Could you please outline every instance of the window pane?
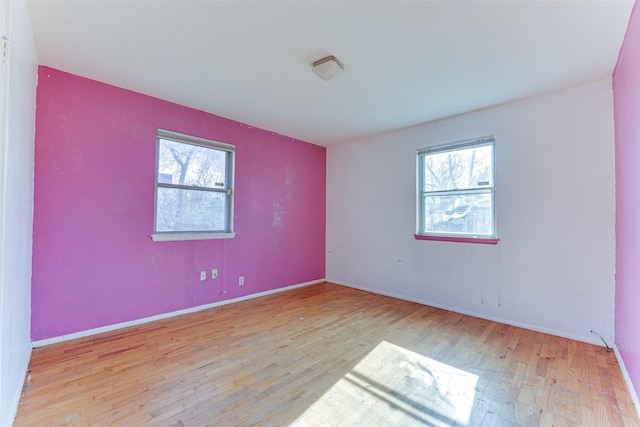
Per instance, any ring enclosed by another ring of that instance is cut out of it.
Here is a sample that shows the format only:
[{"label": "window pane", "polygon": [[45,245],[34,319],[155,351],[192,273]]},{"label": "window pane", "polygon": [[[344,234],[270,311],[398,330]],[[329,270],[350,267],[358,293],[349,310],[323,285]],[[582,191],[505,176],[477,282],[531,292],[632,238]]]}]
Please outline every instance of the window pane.
[{"label": "window pane", "polygon": [[159,139],[159,161],[157,178],[159,183],[186,185],[222,189],[227,188],[227,153],[221,150],[168,140]]},{"label": "window pane", "polygon": [[424,155],[422,156],[423,180],[423,191],[440,191],[489,187],[493,187],[493,144],[470,148]]},{"label": "window pane", "polygon": [[493,195],[490,190],[476,192],[441,195],[423,195],[423,222],[424,226],[423,233],[454,233],[480,235],[493,235],[493,214],[492,203]]},{"label": "window pane", "polygon": [[160,232],[183,231],[227,231],[227,197],[225,193],[196,190],[191,190],[157,187],[156,231]]}]

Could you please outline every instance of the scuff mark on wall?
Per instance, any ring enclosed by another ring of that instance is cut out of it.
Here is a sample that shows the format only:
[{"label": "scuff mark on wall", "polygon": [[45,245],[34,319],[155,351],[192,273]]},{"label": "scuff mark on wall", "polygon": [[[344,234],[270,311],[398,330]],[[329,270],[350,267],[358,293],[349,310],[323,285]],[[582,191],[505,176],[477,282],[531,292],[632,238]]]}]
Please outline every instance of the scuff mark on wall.
[{"label": "scuff mark on wall", "polygon": [[281,228],[285,226],[284,218],[285,214],[284,202],[280,200],[273,200],[273,217],[272,226]]}]

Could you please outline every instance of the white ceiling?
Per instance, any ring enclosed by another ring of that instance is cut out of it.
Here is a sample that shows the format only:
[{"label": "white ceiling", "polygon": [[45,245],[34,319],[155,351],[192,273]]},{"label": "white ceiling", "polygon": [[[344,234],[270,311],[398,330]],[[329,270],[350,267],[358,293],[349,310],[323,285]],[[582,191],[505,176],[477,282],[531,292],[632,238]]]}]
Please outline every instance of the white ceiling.
[{"label": "white ceiling", "polygon": [[[40,64],[168,100],[320,145],[332,145],[611,76],[630,16],[632,1],[276,1],[152,1],[46,0],[29,2]],[[311,72],[310,63],[331,53],[344,63],[346,72],[334,81],[323,81]]]}]

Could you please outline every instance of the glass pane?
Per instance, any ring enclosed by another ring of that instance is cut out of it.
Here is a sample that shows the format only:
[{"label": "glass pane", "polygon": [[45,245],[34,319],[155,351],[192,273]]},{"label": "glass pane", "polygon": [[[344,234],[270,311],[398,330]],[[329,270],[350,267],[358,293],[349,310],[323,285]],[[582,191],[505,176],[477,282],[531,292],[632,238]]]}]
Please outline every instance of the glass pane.
[{"label": "glass pane", "polygon": [[486,145],[482,146],[467,148],[459,150],[429,154],[422,156],[423,179],[423,191],[442,191],[458,189],[467,189],[487,187],[493,187],[493,145]]},{"label": "glass pane", "polygon": [[442,195],[425,195],[423,199],[423,208],[424,216],[423,220],[424,228],[421,232],[430,233],[454,233],[480,235],[493,235],[493,214],[492,203],[493,195],[489,190],[478,192]]},{"label": "glass pane", "polygon": [[225,193],[196,190],[191,190],[157,187],[156,231],[160,232],[177,231],[227,231],[227,197]]},{"label": "glass pane", "polygon": [[209,147],[200,146],[168,140],[159,139],[159,153],[158,182],[164,183],[223,189],[227,187],[227,152]]}]

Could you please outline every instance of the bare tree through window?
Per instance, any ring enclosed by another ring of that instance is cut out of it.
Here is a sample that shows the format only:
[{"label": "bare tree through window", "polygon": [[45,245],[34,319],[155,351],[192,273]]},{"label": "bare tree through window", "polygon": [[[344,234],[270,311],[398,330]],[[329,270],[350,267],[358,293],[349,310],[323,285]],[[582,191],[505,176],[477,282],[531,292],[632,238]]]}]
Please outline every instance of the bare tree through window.
[{"label": "bare tree through window", "polygon": [[493,138],[489,141],[483,140],[477,143],[454,144],[449,146],[420,150],[418,155],[420,180],[419,197],[419,234],[431,233],[437,234],[482,235],[494,235],[494,178],[493,153],[494,147]]},{"label": "bare tree through window", "polygon": [[158,143],[157,185],[156,198],[156,232],[210,232],[229,231],[229,206],[231,193],[230,178],[231,152],[217,147],[197,144],[192,142],[166,138],[159,136]]}]

